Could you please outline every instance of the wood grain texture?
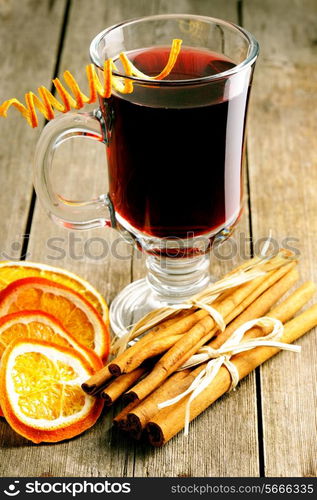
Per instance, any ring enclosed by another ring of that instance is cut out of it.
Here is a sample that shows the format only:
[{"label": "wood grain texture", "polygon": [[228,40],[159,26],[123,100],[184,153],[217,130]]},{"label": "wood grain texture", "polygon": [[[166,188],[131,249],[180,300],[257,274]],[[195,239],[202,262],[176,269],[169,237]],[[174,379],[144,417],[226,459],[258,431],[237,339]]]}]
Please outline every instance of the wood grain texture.
[{"label": "wood grain texture", "polygon": [[[316,191],[317,179],[316,137],[317,119],[317,87],[315,78],[317,66],[316,42],[317,12],[316,2],[308,0],[300,2],[283,0],[278,2],[273,1],[247,0],[243,2],[244,26],[256,35],[261,47],[261,55],[256,73],[249,125],[248,143],[249,151],[252,218],[252,228],[255,241],[273,229],[273,237],[281,243],[287,236],[294,239],[289,243],[301,252],[300,267],[303,279],[316,279],[317,209]],[[265,463],[265,475],[270,476],[316,476],[317,469],[316,416],[317,397],[315,389],[317,376],[316,361],[316,332],[311,332],[299,342],[303,352],[299,355],[282,354],[261,367]]]},{"label": "wood grain texture", "polygon": [[[50,80],[53,76],[62,21],[65,8],[65,0],[58,0],[52,4],[47,0],[40,2],[32,0],[25,0],[21,2],[8,1],[0,3],[0,69],[1,73],[0,102],[13,97],[23,100],[25,91],[36,90],[38,84],[42,84],[50,87]],[[1,195],[0,202],[1,215],[0,228],[0,259],[19,259],[21,252],[32,192],[32,170],[34,150],[36,142],[44,122],[43,116],[38,129],[32,130],[21,117],[15,109],[10,109],[8,113],[9,118],[0,120]]]},{"label": "wood grain texture", "polygon": [[[77,439],[54,447],[44,446],[34,448],[4,427],[6,474],[81,476],[86,475],[158,475],[253,476],[258,472],[254,378],[250,376],[234,397],[225,398],[193,424],[189,440],[180,435],[164,449],[155,451],[141,445],[137,446],[117,433],[109,430],[111,415],[105,415],[94,428]],[[33,220],[29,245],[29,259],[67,267],[89,279],[110,300],[132,279],[144,275],[143,259],[136,255],[131,268],[131,248],[118,240],[118,236],[113,230],[74,234],[58,228],[48,219],[37,202]],[[127,18],[165,12],[184,12],[216,16],[237,21],[237,8],[235,0],[224,4],[220,1],[174,1],[170,2],[148,1],[134,3],[124,0],[115,3],[78,0],[72,3],[60,65],[60,74],[66,69],[73,71],[80,84],[84,84],[85,78],[81,70],[88,61],[87,53],[90,41],[95,34],[105,27]],[[107,188],[102,184],[104,176],[104,152],[92,143],[79,144],[65,144],[56,159],[56,174],[62,181],[58,187],[62,195],[84,199]],[[214,270],[218,275],[233,264],[223,259],[224,251],[221,258],[214,259]],[[247,440],[241,448],[240,439],[242,428],[246,429]],[[240,226],[247,234],[248,214]],[[21,467],[19,459],[22,449],[27,458]],[[100,258],[104,245],[112,250]],[[204,431],[210,428],[210,436],[206,439]],[[113,246],[117,244],[117,255],[113,255]],[[238,415],[237,421],[233,422],[232,413]]]},{"label": "wood grain texture", "polygon": [[[110,302],[131,279],[131,247],[112,229],[73,233],[58,227],[48,218],[41,205],[37,201],[33,219],[28,250],[28,259],[47,263],[67,268],[90,280],[106,298]],[[120,476],[133,475],[134,454],[135,442],[126,442],[125,437],[118,433],[113,435],[110,429],[113,415],[111,410],[107,410],[94,428],[77,439],[53,448],[49,446],[33,447],[24,443],[27,458],[22,465],[19,459],[21,452],[20,446],[8,449],[7,453],[15,467],[8,467],[12,474],[38,475],[47,473],[54,476]],[[104,28],[128,18],[155,13],[157,2],[140,1],[135,3],[129,1],[111,2],[77,0],[72,2],[60,64],[60,75],[67,69],[73,72],[80,85],[86,87],[85,66],[89,61],[89,46],[93,37]],[[105,151],[101,144],[96,144],[91,141],[76,140],[65,144],[56,155],[56,190],[65,196],[75,199],[88,199],[106,191]]]},{"label": "wood grain texture", "polygon": [[[191,424],[190,434],[187,439],[181,432],[162,449],[151,450],[147,445],[138,446],[136,450],[134,476],[210,476],[214,477],[243,476],[257,476],[258,471],[257,418],[254,373],[240,387],[238,392],[225,397],[210,408]],[[247,200],[248,194],[246,190],[245,212],[233,239],[214,251],[211,257],[211,272],[216,276],[221,276],[249,254],[249,239]],[[234,22],[238,21],[237,2],[233,1],[209,0],[160,0],[160,12],[173,13],[191,13],[222,18]],[[144,276],[143,262],[136,254],[133,264],[133,279]],[[241,434],[245,436],[242,444]]]},{"label": "wood grain texture", "polygon": [[[49,219],[39,203],[36,203],[30,238],[28,259],[65,267],[89,279],[109,301],[130,281],[130,247],[124,243],[114,230],[100,231],[96,230],[83,233],[73,233],[58,227]],[[25,453],[28,458],[22,465],[19,459],[21,452],[20,446],[7,451],[16,467],[11,473],[28,475],[49,474],[55,476],[96,476],[100,475],[113,476],[132,475],[134,450],[134,442],[126,446],[121,434],[113,437],[109,431],[112,419],[112,411],[108,410],[95,427],[77,439],[53,448],[49,446],[33,447],[25,443]],[[73,72],[81,86],[86,86],[84,67],[89,61],[89,45],[94,35],[103,29],[123,19],[121,10],[113,4],[96,0],[88,2],[80,0],[72,3],[60,65],[60,75],[67,69]],[[72,142],[62,147],[56,158],[56,179],[60,178],[62,182],[57,182],[56,189],[67,197],[78,199],[92,198],[106,189],[105,153],[101,145],[88,141]],[[128,18],[135,16],[133,5],[125,1],[122,6]],[[142,12],[141,1],[139,7]]]},{"label": "wood grain texture", "polygon": [[[72,0],[60,65],[60,73],[69,68],[85,89],[84,65],[88,62],[89,44],[94,35],[106,27],[129,18],[166,12],[202,14],[239,22],[256,35],[261,45],[261,56],[257,66],[252,99],[248,138],[253,237],[256,251],[258,239],[267,235],[271,228],[280,245],[286,237],[299,238],[287,243],[300,249],[302,278],[317,278],[314,257],[317,235],[317,212],[315,190],[317,183],[316,156],[316,86],[311,76],[316,72],[316,9],[314,0],[295,1],[253,0],[147,0],[129,1]],[[237,392],[224,397],[192,423],[189,439],[180,434],[161,449],[152,449],[143,443],[136,444],[110,428],[113,410],[107,410],[94,428],[74,440],[56,445],[33,446],[9,429],[5,422],[0,422],[1,461],[0,476],[23,476],[258,476],[259,470],[255,373],[242,382]],[[312,333],[301,340],[302,354],[283,353],[261,368],[265,470],[266,476],[316,476],[316,344]],[[144,258],[123,241],[114,230],[73,233],[57,227],[48,219],[40,204],[36,203],[28,251],[28,259],[66,267],[88,279],[111,301],[127,283],[145,275]],[[10,1],[0,5],[0,46],[8,48],[7,37],[14,39],[13,48],[6,51],[1,61],[3,79],[0,100],[16,95],[22,97],[20,78],[23,82],[23,90],[35,89],[41,83],[48,85],[54,68],[58,39],[62,24],[65,3],[61,0],[39,2],[28,0],[17,2]],[[17,259],[21,247],[10,247],[24,232],[31,193],[31,164],[39,131],[30,129],[16,112],[16,117],[1,122],[2,189],[1,200],[2,220],[1,225],[2,250]],[[85,199],[107,190],[103,146],[79,140],[65,144],[56,156],[56,186],[60,193],[71,198]],[[249,254],[249,216],[247,208],[234,238],[216,251],[211,266],[218,277]],[[238,19],[238,6],[242,13],[243,19]]]},{"label": "wood grain texture", "polygon": [[[62,0],[37,2],[33,0],[25,0],[21,2],[12,1],[0,2],[0,61],[1,73],[0,102],[11,97],[23,99],[24,91],[35,90],[39,83],[50,87],[50,81],[53,76],[66,1]],[[0,202],[1,215],[0,230],[0,245],[1,259],[19,259],[21,252],[32,192],[32,168],[35,144],[44,122],[42,117],[38,130],[31,130],[17,111],[10,109],[7,120],[1,119],[0,124],[1,195]],[[0,424],[0,437],[1,449],[0,475],[21,475],[21,463],[28,462],[30,446],[9,428],[2,418]],[[37,462],[29,462],[30,473],[37,474]]]}]

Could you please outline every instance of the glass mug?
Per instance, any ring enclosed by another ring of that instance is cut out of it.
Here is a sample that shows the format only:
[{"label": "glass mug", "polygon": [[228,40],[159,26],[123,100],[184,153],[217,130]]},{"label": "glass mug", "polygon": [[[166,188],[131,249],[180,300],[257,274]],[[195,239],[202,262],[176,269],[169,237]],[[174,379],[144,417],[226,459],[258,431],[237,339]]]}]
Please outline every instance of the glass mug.
[{"label": "glass mug", "polygon": [[[183,301],[202,290],[210,281],[209,249],[229,237],[238,221],[242,210],[243,164],[246,116],[253,71],[258,53],[258,44],[252,35],[240,27],[220,19],[191,15],[158,15],[132,20],[110,27],[96,36],[90,45],[90,55],[102,81],[103,62],[111,57],[117,65],[113,75],[133,81],[133,93],[122,94],[113,89],[110,99],[99,98],[99,108],[92,113],[71,112],[58,117],[45,126],[37,145],[35,160],[35,187],[40,200],[54,221],[68,228],[78,230],[110,226],[117,228],[125,238],[147,254],[147,278],[130,283],[113,301],[110,312],[111,325],[116,334],[121,335],[129,325],[151,309]],[[55,150],[64,141],[79,135],[105,143],[108,164],[109,192],[91,201],[79,202],[66,200],[53,190],[50,178]],[[137,68],[147,75],[157,75],[166,64],[172,41],[176,38],[182,39],[182,47],[172,72],[162,80],[150,80],[134,76],[125,76],[117,56],[124,51]]]}]

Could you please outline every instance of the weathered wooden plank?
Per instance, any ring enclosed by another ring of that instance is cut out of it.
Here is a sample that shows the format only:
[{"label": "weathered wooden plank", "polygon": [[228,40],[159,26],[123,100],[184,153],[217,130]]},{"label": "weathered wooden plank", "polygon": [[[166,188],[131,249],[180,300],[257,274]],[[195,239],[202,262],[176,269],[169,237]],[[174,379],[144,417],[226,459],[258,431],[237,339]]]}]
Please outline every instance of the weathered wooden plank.
[{"label": "weathered wooden plank", "polygon": [[[22,2],[0,2],[0,60],[1,76],[0,101],[16,96],[22,100],[25,92],[31,89],[36,90],[37,84],[41,83],[50,86],[50,80],[54,71],[61,28],[66,4],[64,0],[38,2],[29,0]],[[32,191],[32,165],[35,145],[44,120],[40,120],[39,130],[31,130],[16,110],[10,110],[8,120],[0,119],[1,194],[0,205],[1,211],[0,234],[0,259],[15,259],[20,257]],[[0,475],[20,475],[25,442],[9,428],[1,418],[0,427],[0,438],[2,459],[0,465]],[[28,460],[27,451],[23,459]]]},{"label": "weathered wooden plank", "polygon": [[[141,445],[136,447],[133,443],[108,430],[110,423],[110,415],[102,418],[94,428],[77,439],[54,447],[48,446],[32,447],[13,433],[4,430],[6,447],[2,462],[6,464],[6,474],[25,475],[83,476],[88,475],[160,475],[249,476],[257,475],[258,469],[254,376],[243,382],[237,394],[224,398],[192,424],[190,439],[185,440],[181,434],[173,440],[163,450],[153,450]],[[103,248],[117,241],[118,235],[111,230],[72,234],[53,225],[37,203],[30,239],[29,259],[63,266],[91,280],[110,301],[131,278],[131,249],[122,243],[119,249],[122,259],[110,254],[103,256]],[[73,71],[80,84],[85,82],[83,67],[87,60],[89,42],[96,33],[105,27],[127,18],[161,12],[189,12],[216,16],[237,21],[236,2],[206,1],[152,1],[132,2],[121,0],[114,3],[107,2],[76,0],[72,5],[61,63],[61,72],[66,69]],[[57,160],[57,171],[61,171],[64,188],[62,194],[79,198],[98,192],[104,179],[103,152],[98,151],[96,145],[66,144]],[[214,271],[218,276],[233,264],[229,261],[215,260]],[[143,266],[137,266],[134,259],[133,280],[143,274]],[[248,235],[247,215],[238,229]],[[19,459],[22,448],[25,459],[22,467]],[[245,437],[242,444],[241,436],[242,432]],[[238,255],[233,262],[240,260]]]},{"label": "weathered wooden plank", "polygon": [[[250,116],[248,137],[250,169],[252,219],[253,236],[256,240],[272,229],[274,237],[281,243],[287,236],[294,239],[289,243],[301,252],[300,267],[303,279],[316,279],[315,252],[317,240],[317,210],[316,191],[317,175],[316,164],[317,90],[316,81],[312,75],[316,74],[317,63],[316,52],[316,33],[317,15],[316,2],[308,0],[300,2],[283,0],[278,2],[271,0],[265,2],[244,0],[243,5],[244,26],[256,35],[261,45],[261,55],[256,75]],[[261,369],[265,464],[265,475],[270,476],[316,476],[317,467],[316,458],[316,413],[317,397],[314,389],[316,382],[316,332],[312,332],[299,342],[303,349],[300,355],[283,353],[269,362]]]},{"label": "weathered wooden plank", "polygon": [[[131,247],[127,245],[115,231],[110,229],[73,233],[58,227],[49,218],[37,202],[31,232],[28,259],[44,262],[64,267],[80,274],[91,281],[109,301],[131,280]],[[72,476],[93,476],[97,475],[122,476],[133,475],[134,443],[125,441],[124,436],[109,431],[113,413],[107,413],[94,428],[77,439],[54,447],[44,446],[37,448],[25,445],[29,458],[25,462],[23,474],[31,474],[35,469],[37,474],[48,472],[53,475]],[[154,1],[140,1],[136,3],[125,0],[116,2],[108,2],[77,0],[72,3],[60,67],[60,74],[67,69],[72,71],[81,86],[86,88],[85,65],[90,62],[88,54],[90,42],[94,36],[103,29],[122,20],[140,15],[154,14],[158,3]],[[62,194],[74,199],[87,199],[106,191],[105,153],[102,145],[76,139],[63,145],[60,152],[56,154],[56,188]],[[13,462],[18,463],[19,450],[10,450]]]},{"label": "weathered wooden plank", "polygon": [[[189,437],[185,438],[182,433],[177,436],[163,448],[158,450],[149,450],[147,446],[138,447],[136,451],[135,476],[209,476],[213,477],[240,476],[258,476],[257,415],[255,393],[255,378],[253,373],[249,378],[242,383],[237,393],[223,398],[192,423]],[[221,276],[241,260],[248,257],[249,249],[249,240],[247,202],[244,215],[236,231],[235,237],[216,250],[211,259],[211,271],[217,277]],[[237,2],[233,1],[226,2],[215,0],[194,1],[188,0],[171,1],[165,0],[160,2],[160,12],[192,13],[222,18],[236,22],[238,21]],[[140,260],[134,259],[133,274],[134,279],[143,275],[144,271]]]},{"label": "weathered wooden plank", "polygon": [[[33,0],[26,0],[22,2],[0,2],[0,67],[1,73],[0,102],[13,97],[23,100],[25,91],[36,90],[37,83],[50,86],[50,79],[53,74],[61,26],[65,8],[65,0],[37,2]],[[39,130],[32,130],[16,110],[9,109],[9,119],[0,121],[1,198],[0,203],[1,211],[0,234],[0,259],[10,258],[14,259],[20,257],[31,198],[32,192],[32,165],[35,145],[44,121],[41,117]]]}]

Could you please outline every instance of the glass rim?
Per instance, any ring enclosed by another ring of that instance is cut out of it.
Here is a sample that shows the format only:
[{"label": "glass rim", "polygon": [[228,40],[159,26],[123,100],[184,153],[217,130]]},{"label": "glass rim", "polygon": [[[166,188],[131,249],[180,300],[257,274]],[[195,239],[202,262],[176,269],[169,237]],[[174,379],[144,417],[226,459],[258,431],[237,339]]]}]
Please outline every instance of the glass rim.
[{"label": "glass rim", "polygon": [[97,67],[102,70],[104,61],[101,60],[98,50],[98,46],[101,40],[106,37],[109,33],[118,28],[138,23],[144,21],[154,20],[175,19],[179,18],[184,19],[194,19],[204,21],[212,21],[215,23],[233,28],[245,37],[249,43],[249,47],[247,57],[240,63],[225,71],[212,75],[193,79],[173,80],[163,79],[165,80],[150,80],[133,76],[129,76],[118,71],[112,71],[113,76],[127,79],[139,84],[161,86],[169,86],[192,85],[206,83],[219,80],[224,79],[238,73],[245,68],[251,66],[255,61],[258,55],[259,49],[259,45],[256,39],[251,33],[235,23],[217,18],[206,16],[187,14],[163,14],[133,18],[111,26],[102,31],[94,37],[90,45],[90,57],[93,64]]}]

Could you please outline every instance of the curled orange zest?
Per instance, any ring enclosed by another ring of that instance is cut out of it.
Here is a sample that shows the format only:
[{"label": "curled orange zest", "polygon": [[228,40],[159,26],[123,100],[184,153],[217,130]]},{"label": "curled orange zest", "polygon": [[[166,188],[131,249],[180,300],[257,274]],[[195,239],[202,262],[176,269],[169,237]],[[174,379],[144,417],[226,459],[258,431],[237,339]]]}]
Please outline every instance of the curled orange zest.
[{"label": "curled orange zest", "polygon": [[181,48],[182,40],[178,39],[174,39],[172,45],[167,63],[163,70],[157,75],[153,77],[151,77],[138,70],[128,59],[124,52],[120,58],[123,64],[123,59],[126,59],[126,64],[130,66],[133,75],[143,79],[154,80],[161,80],[170,74],[176,62]]},{"label": "curled orange zest", "polygon": [[[58,111],[65,113],[73,108],[80,109],[87,103],[92,103],[96,101],[98,95],[104,98],[110,98],[113,89],[120,93],[127,94],[133,92],[133,81],[128,78],[121,77],[113,75],[112,71],[117,69],[112,59],[107,59],[104,64],[103,73],[103,84],[100,80],[93,64],[86,65],[86,74],[89,86],[89,96],[85,95],[81,90],[76,80],[69,71],[65,71],[63,75],[64,79],[72,94],[65,89],[59,78],[54,78],[53,83],[62,103],[44,86],[38,88],[39,97],[31,91],[25,94],[25,105],[15,98],[10,99],[3,102],[0,107],[0,117],[6,117],[8,109],[12,106],[16,108],[33,128],[38,127],[38,120],[36,109],[48,120],[53,119],[55,115],[53,108]],[[167,63],[163,70],[157,76],[151,77],[141,72],[133,65],[124,52],[119,55],[126,77],[136,76],[143,79],[152,80],[161,80],[167,76],[172,70],[177,60],[181,47],[182,40],[174,38]]]}]

